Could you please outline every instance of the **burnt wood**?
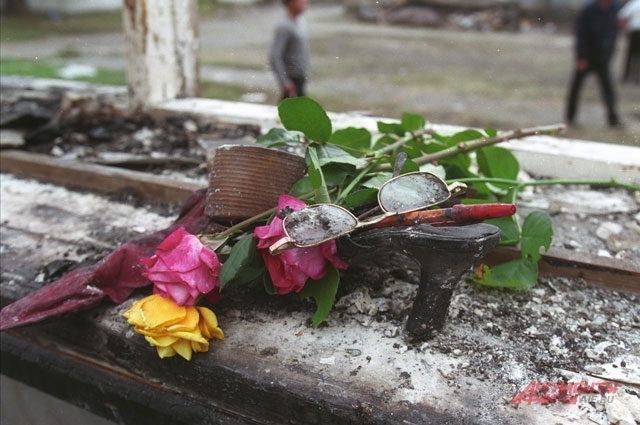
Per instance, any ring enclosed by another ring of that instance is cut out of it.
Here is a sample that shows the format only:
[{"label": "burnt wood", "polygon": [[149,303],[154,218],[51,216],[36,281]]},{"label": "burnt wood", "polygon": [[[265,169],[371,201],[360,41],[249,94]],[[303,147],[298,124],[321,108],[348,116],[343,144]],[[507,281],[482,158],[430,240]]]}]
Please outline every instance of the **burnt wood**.
[{"label": "burnt wood", "polygon": [[[627,293],[640,293],[640,266],[610,258],[603,257],[584,252],[577,253],[572,251],[553,248],[541,255],[541,259],[538,264],[540,276],[557,276],[584,279],[587,284]],[[491,266],[520,258],[522,253],[515,247],[501,246],[488,254],[484,261]]]},{"label": "burnt wood", "polygon": [[203,187],[190,182],[180,181],[147,173],[128,170],[124,169],[55,158],[45,155],[16,150],[7,150],[0,153],[0,172],[8,173],[72,187],[80,187],[95,190],[106,193],[124,193],[128,191],[133,191],[147,199],[180,203],[184,202],[193,191]]}]

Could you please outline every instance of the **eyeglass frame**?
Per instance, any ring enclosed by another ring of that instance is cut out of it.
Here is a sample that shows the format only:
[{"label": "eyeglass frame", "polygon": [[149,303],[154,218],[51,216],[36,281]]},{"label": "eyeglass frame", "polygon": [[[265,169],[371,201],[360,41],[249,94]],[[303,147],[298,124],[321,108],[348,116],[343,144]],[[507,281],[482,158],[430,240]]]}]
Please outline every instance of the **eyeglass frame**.
[{"label": "eyeglass frame", "polygon": [[[283,223],[283,228],[286,236],[275,242],[269,249],[270,253],[275,255],[291,248],[307,248],[319,245],[325,242],[336,239],[351,233],[361,228],[373,225],[382,221],[392,216],[423,210],[443,203],[454,197],[463,196],[466,192],[466,184],[459,182],[448,184],[438,176],[431,172],[425,171],[417,171],[396,176],[390,179],[381,186],[377,194],[378,206],[384,213],[367,220],[361,220],[348,210],[340,205],[332,204],[314,204],[292,212],[285,217]],[[330,235],[323,240],[305,244],[299,242],[299,238],[295,239],[291,237],[286,225],[293,215],[302,211],[316,209],[325,208],[329,206],[333,209],[338,209],[352,217],[355,224],[349,229],[332,236]],[[447,189],[448,196],[435,202],[406,210],[392,211],[384,207],[381,198],[381,192],[393,182],[399,179],[413,176],[416,175],[427,175],[434,179],[443,187]]]}]

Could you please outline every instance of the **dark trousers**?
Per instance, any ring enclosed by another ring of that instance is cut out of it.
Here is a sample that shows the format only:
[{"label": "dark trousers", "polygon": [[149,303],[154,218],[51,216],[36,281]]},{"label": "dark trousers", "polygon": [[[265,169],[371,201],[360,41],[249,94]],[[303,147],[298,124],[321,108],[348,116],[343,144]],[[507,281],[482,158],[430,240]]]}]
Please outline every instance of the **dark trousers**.
[{"label": "dark trousers", "polygon": [[576,116],[579,96],[585,78],[589,73],[594,72],[597,76],[600,84],[601,92],[608,114],[609,124],[613,126],[620,124],[615,107],[615,94],[609,70],[608,62],[591,64],[585,71],[575,71],[570,89],[566,116],[568,124],[573,124]]},{"label": "dark trousers", "polygon": [[625,64],[622,81],[626,82],[635,82],[635,84],[640,84],[640,30],[634,30],[629,33],[627,54]]},{"label": "dark trousers", "polygon": [[[306,82],[306,78],[291,78],[292,81],[295,85],[296,87],[297,97],[306,96],[305,88]],[[283,91],[282,98],[283,99],[290,97],[288,94]]]}]

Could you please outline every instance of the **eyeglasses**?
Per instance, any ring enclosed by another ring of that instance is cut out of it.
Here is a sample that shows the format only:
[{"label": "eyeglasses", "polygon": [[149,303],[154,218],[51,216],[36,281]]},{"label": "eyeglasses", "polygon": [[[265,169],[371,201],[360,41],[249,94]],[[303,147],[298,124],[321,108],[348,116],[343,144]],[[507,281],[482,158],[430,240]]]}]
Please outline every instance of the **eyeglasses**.
[{"label": "eyeglasses", "polygon": [[487,219],[515,214],[515,206],[508,204],[455,205],[451,208],[425,211],[428,207],[443,203],[453,196],[459,196],[465,193],[466,185],[459,183],[448,185],[440,178],[430,172],[416,172],[402,175],[391,179],[380,188],[378,195],[378,203],[384,214],[362,222],[345,208],[332,204],[317,204],[289,213],[285,218],[283,224],[286,236],[271,246],[269,251],[274,255],[295,247],[311,247],[348,234],[356,230],[368,227],[373,228],[395,226],[408,226],[429,223],[439,225],[461,225],[474,223]]},{"label": "eyeglasses", "polygon": [[394,177],[383,184],[378,193],[378,204],[384,213],[404,213],[423,209],[440,204],[448,200],[452,197],[457,197],[465,194],[467,186],[463,183],[456,182],[448,185],[440,178],[434,174],[429,172],[413,172]]}]

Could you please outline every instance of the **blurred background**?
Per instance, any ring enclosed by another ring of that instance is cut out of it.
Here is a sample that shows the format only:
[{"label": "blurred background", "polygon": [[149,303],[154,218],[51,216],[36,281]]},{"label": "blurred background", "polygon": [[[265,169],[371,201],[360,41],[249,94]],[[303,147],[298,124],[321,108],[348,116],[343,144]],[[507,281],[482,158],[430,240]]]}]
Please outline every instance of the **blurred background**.
[{"label": "blurred background", "polygon": [[[356,111],[368,115],[397,118],[404,112],[418,113],[433,123],[508,129],[558,123],[564,120],[565,101],[573,66],[573,21],[584,0],[419,0],[410,2],[401,0],[311,0],[306,16],[310,38],[313,70],[307,93],[328,110],[338,112]],[[1,6],[0,44],[1,73],[82,80],[106,84],[126,84],[124,42],[120,0],[3,0]],[[231,0],[223,1],[199,0],[200,68],[200,97],[277,105],[280,94],[267,63],[267,53],[275,24],[285,12],[280,1]],[[565,133],[567,137],[640,146],[640,86],[619,81],[627,37],[620,33],[613,67],[623,128],[609,130],[596,79],[592,75],[584,87],[576,126]]]}]

